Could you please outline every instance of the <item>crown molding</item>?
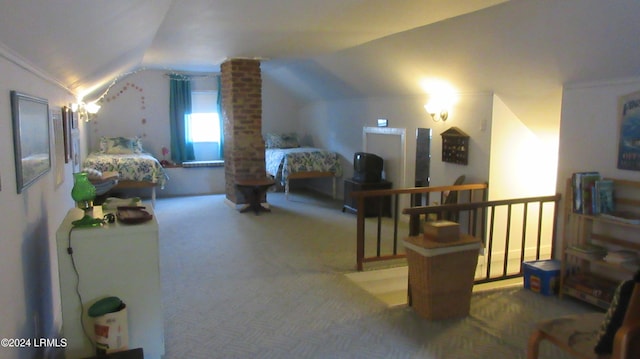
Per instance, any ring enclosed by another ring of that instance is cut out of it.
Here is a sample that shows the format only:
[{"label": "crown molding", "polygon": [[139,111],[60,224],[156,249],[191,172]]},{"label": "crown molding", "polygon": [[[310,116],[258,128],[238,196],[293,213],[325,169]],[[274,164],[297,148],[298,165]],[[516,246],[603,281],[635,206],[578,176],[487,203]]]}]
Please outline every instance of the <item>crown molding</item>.
[{"label": "crown molding", "polygon": [[75,94],[69,88],[60,81],[49,74],[45,71],[38,67],[34,65],[24,58],[15,52],[4,44],[0,42],[0,57],[3,58],[28,72],[67,91],[71,94]]}]

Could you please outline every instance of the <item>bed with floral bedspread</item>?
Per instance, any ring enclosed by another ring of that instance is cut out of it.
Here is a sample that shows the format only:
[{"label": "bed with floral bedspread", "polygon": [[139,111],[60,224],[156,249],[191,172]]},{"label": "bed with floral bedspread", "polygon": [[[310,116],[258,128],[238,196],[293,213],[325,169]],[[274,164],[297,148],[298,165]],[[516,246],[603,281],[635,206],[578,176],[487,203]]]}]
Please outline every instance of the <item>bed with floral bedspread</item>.
[{"label": "bed with floral bedspread", "polygon": [[156,195],[155,190],[157,186],[163,189],[168,178],[164,168],[156,158],[143,150],[140,138],[136,137],[100,137],[100,147],[98,151],[91,152],[83,162],[83,168],[88,169],[92,169],[103,173],[110,172],[119,172],[118,184],[113,188],[151,188],[151,197],[154,204]]},{"label": "bed with floral bedspread", "polygon": [[147,182],[163,188],[168,178],[164,169],[156,158],[147,153],[119,154],[109,154],[93,152],[84,160],[83,168],[91,168],[103,172],[108,172],[115,171],[119,173],[119,181]]},{"label": "bed with floral bedspread", "polygon": [[333,195],[335,198],[336,178],[342,176],[342,168],[338,153],[317,148],[309,147],[296,147],[294,148],[266,148],[265,153],[266,171],[285,187],[285,193],[288,194],[289,190],[289,180],[294,179],[326,177],[333,177]]}]

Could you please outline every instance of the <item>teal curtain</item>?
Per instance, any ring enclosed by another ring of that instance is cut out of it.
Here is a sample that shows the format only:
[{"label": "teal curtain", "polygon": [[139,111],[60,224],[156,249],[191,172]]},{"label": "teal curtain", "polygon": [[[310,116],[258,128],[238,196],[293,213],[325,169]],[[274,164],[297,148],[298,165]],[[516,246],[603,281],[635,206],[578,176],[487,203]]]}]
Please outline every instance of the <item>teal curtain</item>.
[{"label": "teal curtain", "polygon": [[217,108],[219,117],[220,135],[219,149],[220,159],[224,159],[224,125],[225,119],[222,100],[222,87],[221,76],[217,76]]},{"label": "teal curtain", "polygon": [[170,122],[171,158],[174,162],[181,163],[195,160],[194,147],[188,135],[187,123],[187,119],[192,110],[191,93],[191,86],[190,77],[177,74],[172,74],[170,77]]}]

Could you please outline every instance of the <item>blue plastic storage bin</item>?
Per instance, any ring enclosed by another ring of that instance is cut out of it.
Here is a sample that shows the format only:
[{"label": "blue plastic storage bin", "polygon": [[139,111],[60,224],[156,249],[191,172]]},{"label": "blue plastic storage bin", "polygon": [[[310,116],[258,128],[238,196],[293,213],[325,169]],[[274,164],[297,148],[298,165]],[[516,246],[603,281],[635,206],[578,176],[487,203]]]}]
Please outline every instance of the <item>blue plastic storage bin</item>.
[{"label": "blue plastic storage bin", "polygon": [[557,293],[558,281],[560,273],[561,264],[560,261],[554,260],[541,260],[539,261],[535,261],[523,262],[524,287],[538,293],[548,296],[553,295]]}]

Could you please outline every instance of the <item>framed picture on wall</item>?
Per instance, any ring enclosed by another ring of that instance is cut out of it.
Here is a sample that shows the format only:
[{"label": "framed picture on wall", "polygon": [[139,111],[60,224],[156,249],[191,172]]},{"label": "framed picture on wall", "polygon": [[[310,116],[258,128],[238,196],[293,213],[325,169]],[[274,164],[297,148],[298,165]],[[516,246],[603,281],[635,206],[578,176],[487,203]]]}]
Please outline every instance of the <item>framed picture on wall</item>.
[{"label": "framed picture on wall", "polygon": [[51,169],[51,156],[49,108],[47,100],[15,91],[10,91],[13,131],[17,192],[19,194]]},{"label": "framed picture on wall", "polygon": [[50,115],[53,127],[55,151],[54,155],[55,173],[55,181],[56,187],[63,183],[64,179],[65,150],[64,135],[64,129],[61,111],[61,108],[52,108],[50,111]]},{"label": "framed picture on wall", "polygon": [[80,144],[79,131],[74,129],[71,133],[72,151],[72,158],[73,172],[75,173],[80,172]]},{"label": "framed picture on wall", "polygon": [[640,171],[640,91],[623,96],[619,98],[619,109],[618,113],[619,121],[619,135],[618,158],[617,167],[620,169]]},{"label": "framed picture on wall", "polygon": [[71,129],[78,129],[78,116],[75,112],[71,111],[69,111],[70,120],[71,124]]},{"label": "framed picture on wall", "polygon": [[65,106],[62,109],[62,120],[64,140],[64,153],[65,163],[67,163],[71,160],[72,156],[71,147],[72,149],[71,142],[71,129],[73,113],[69,107]]}]

